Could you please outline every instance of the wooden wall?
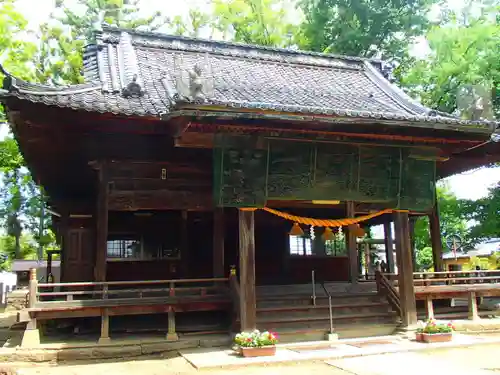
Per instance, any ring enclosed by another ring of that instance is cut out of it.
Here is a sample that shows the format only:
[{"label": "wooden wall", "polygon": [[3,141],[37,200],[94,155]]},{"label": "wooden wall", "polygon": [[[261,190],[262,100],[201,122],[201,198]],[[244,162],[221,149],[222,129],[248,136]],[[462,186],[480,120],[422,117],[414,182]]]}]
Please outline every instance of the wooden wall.
[{"label": "wooden wall", "polygon": [[[290,223],[264,212],[257,212],[255,216],[256,255],[256,283],[260,285],[271,284],[310,283],[311,277],[311,270],[315,270],[318,280],[331,281],[348,281],[348,259],[344,257],[290,257],[289,252],[288,233],[291,227]],[[107,265],[106,279],[110,281],[197,278],[213,277],[213,212],[188,212],[187,221],[187,250],[181,254],[181,259],[169,260],[108,260]],[[62,282],[94,280],[95,234],[94,221],[89,219],[70,222],[64,236],[62,264]],[[147,233],[167,238],[176,246],[181,246],[181,211],[164,211],[148,216],[135,215],[130,212],[109,212],[109,236],[115,238],[121,234]],[[239,265],[238,253],[239,247],[237,209],[225,209],[225,234],[224,275],[229,274],[230,265]]]}]

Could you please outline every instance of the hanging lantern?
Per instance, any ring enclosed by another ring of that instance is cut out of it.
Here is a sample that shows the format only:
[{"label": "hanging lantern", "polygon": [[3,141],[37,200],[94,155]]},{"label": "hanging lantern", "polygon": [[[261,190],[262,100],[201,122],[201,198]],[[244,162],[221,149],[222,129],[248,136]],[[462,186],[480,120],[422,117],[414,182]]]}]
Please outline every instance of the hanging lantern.
[{"label": "hanging lantern", "polygon": [[332,228],[326,227],[322,236],[323,241],[332,240],[336,239],[335,238],[335,235],[331,229]]},{"label": "hanging lantern", "polygon": [[355,228],[353,230],[355,236],[360,238],[365,236],[366,233],[364,229],[359,226],[359,224],[356,224]]},{"label": "hanging lantern", "polygon": [[293,236],[303,236],[304,234],[304,232],[298,223],[294,223],[289,234]]}]

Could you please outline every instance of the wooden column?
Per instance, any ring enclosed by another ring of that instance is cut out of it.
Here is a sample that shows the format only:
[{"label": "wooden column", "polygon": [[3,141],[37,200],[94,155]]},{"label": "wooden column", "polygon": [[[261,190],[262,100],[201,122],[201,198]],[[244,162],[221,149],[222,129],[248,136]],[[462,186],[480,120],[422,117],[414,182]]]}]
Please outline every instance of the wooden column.
[{"label": "wooden column", "polygon": [[239,210],[239,256],[240,278],[240,318],[242,331],[253,331],[256,327],[256,301],[255,278],[255,249],[254,226],[254,211],[249,211]]},{"label": "wooden column", "polygon": [[190,274],[189,263],[190,265],[189,251],[188,228],[188,210],[181,210],[180,231],[180,249],[181,253],[182,275],[185,278],[189,278]]},{"label": "wooden column", "polygon": [[108,172],[106,163],[102,163],[98,171],[99,175],[98,188],[97,217],[96,238],[97,242],[96,247],[96,252],[94,274],[95,280],[99,282],[106,281],[106,265],[107,249],[108,227],[108,199],[109,193]]},{"label": "wooden column", "polygon": [[[40,333],[38,327],[38,323],[36,318],[31,318],[28,322],[22,338],[21,347],[35,347],[40,345]],[[28,308],[34,308],[37,302],[38,283],[36,269],[31,267],[29,277],[30,277],[29,281]]]},{"label": "wooden column", "polygon": [[409,222],[408,213],[400,212],[394,214],[396,249],[396,256],[398,271],[399,293],[402,311],[402,324],[407,327],[416,324],[417,320],[416,305],[413,280],[413,270],[410,241]]},{"label": "wooden column", "polygon": [[[349,281],[352,283],[357,283],[359,278],[358,253],[357,248],[356,237],[354,231],[356,227],[355,225],[350,225],[352,226],[348,226],[346,238],[346,243],[347,251],[349,262]],[[353,201],[347,201],[346,204],[346,213],[348,218],[355,216],[355,206]]]},{"label": "wooden column", "polygon": [[221,278],[225,276],[224,267],[224,241],[225,237],[224,232],[225,232],[224,209],[222,208],[215,208],[214,212],[213,235],[213,277],[217,278]]},{"label": "wooden column", "polygon": [[392,235],[391,221],[384,223],[384,239],[386,254],[387,266],[390,274],[391,273],[395,273],[394,247]]},{"label": "wooden column", "polygon": [[416,256],[415,239],[415,228],[417,217],[413,216],[409,217],[409,224],[410,244],[412,258],[413,272],[417,272]]},{"label": "wooden column", "polygon": [[437,201],[436,202],[429,217],[430,233],[433,258],[434,271],[436,272],[443,271],[442,252],[443,252],[442,248],[441,231],[440,226],[440,222],[438,210]]},{"label": "wooden column", "polygon": [[109,315],[108,308],[107,310],[106,308],[102,310],[101,317],[101,332],[100,337],[98,341],[98,344],[106,344],[110,342],[109,329]]}]

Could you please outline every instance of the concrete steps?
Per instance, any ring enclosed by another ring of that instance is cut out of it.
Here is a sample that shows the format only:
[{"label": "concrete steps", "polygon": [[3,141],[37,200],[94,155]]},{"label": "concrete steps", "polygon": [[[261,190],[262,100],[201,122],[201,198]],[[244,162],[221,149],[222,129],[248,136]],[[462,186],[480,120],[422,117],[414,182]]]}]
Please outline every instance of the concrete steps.
[{"label": "concrete steps", "polygon": [[[277,332],[281,342],[294,342],[308,340],[323,340],[330,327],[328,298],[321,285],[316,287],[316,304],[312,305],[312,285],[301,285],[296,288],[289,286],[274,286],[266,290],[261,287],[258,291],[257,298],[257,328],[261,330],[268,330]],[[348,285],[333,285],[327,287],[332,297],[332,318],[334,330],[341,338],[365,337],[393,334],[399,323],[399,318],[385,299],[378,295],[372,287],[367,285],[357,289]]]}]

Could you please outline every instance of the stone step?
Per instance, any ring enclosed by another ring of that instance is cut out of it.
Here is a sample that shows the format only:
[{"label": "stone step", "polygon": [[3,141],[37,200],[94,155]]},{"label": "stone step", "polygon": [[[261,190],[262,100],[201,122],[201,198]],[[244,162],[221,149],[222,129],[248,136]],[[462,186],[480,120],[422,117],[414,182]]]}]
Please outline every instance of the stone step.
[{"label": "stone step", "polygon": [[[282,296],[277,296],[261,298],[257,298],[257,308],[275,307],[284,306],[282,307],[297,305],[299,306],[312,305],[312,297],[309,295],[284,295]],[[354,305],[368,303],[385,301],[384,298],[375,293],[368,294],[353,295],[337,296],[332,296],[332,304]],[[316,305],[328,305],[328,298],[325,296],[316,296]]]},{"label": "stone step", "polygon": [[[323,328],[328,329],[330,320],[328,314],[324,316],[302,317],[262,318],[263,317],[257,317],[257,326],[262,329],[277,331],[281,328],[300,327],[304,329],[311,328]],[[333,317],[333,325],[362,323],[366,324],[395,323],[397,322],[397,314],[385,312],[383,313],[348,314]]]},{"label": "stone step", "polygon": [[[257,309],[257,317],[261,316],[266,318],[281,317],[312,317],[329,315],[329,309],[328,305],[307,306],[284,306],[260,308]],[[391,309],[388,303],[380,302],[366,302],[354,305],[352,304],[338,304],[332,305],[332,315],[336,316],[369,313],[374,313],[378,312],[383,313],[387,313],[391,311]]]},{"label": "stone step", "polygon": [[[361,324],[357,323],[339,324],[334,325],[334,332],[341,339],[367,337],[373,337],[391,335],[397,330],[398,324],[390,322],[380,322],[376,324]],[[288,327],[281,327],[274,330],[277,334],[280,343],[289,343],[311,341],[321,341],[326,339],[326,336],[329,332],[329,326],[318,327],[314,328],[305,328],[302,326],[292,326]]]}]

